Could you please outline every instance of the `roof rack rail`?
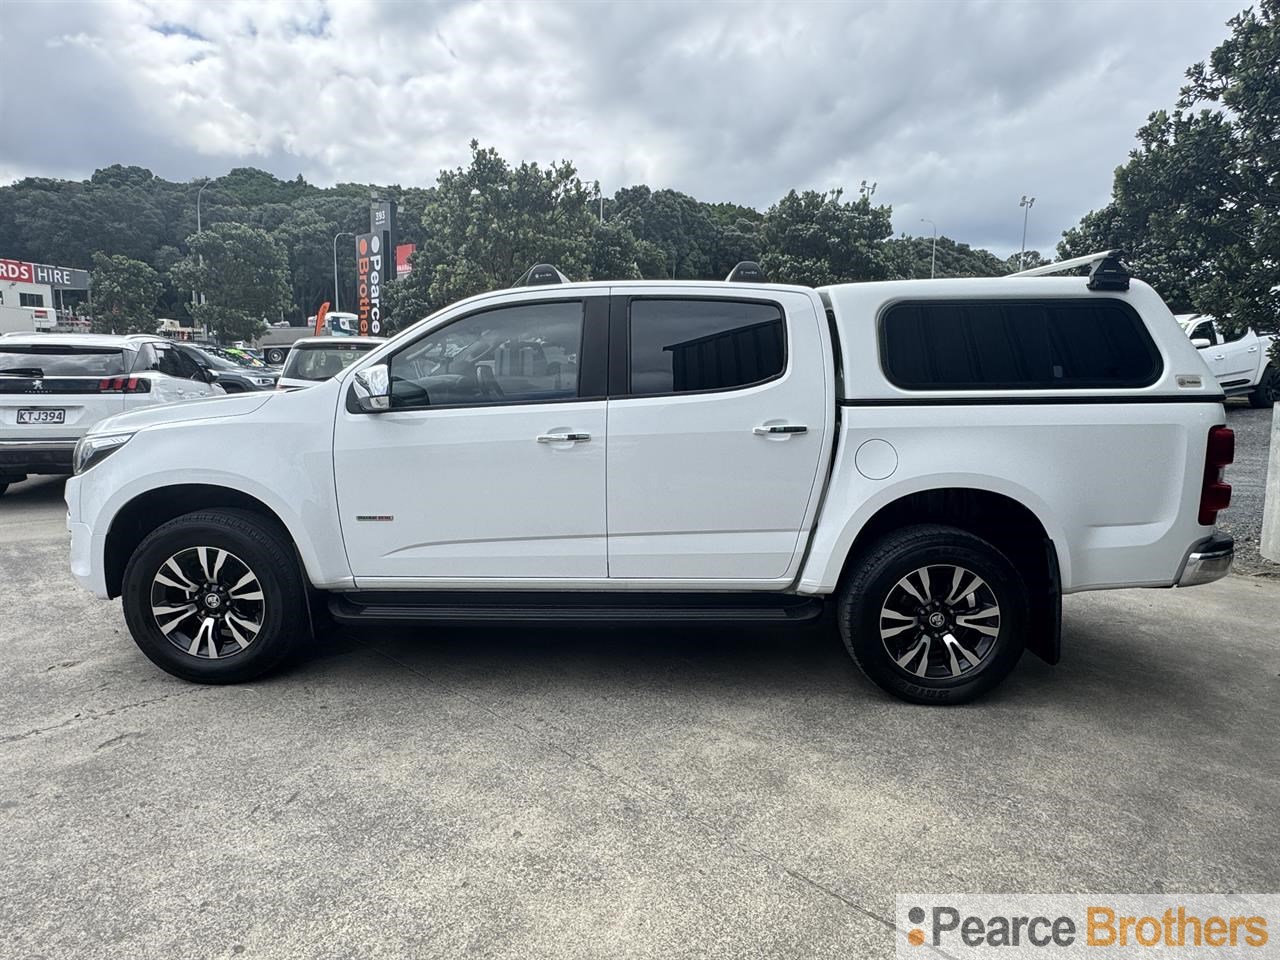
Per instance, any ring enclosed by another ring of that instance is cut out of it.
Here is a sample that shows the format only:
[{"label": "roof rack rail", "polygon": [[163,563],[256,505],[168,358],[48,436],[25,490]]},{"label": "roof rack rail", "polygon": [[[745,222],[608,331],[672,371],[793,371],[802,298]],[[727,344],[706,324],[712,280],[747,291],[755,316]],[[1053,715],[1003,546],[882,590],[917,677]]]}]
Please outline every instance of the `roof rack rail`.
[{"label": "roof rack rail", "polygon": [[1027,277],[1046,276],[1085,266],[1091,266],[1087,287],[1091,290],[1125,290],[1129,288],[1130,275],[1122,260],[1122,250],[1114,249],[1060,261],[1009,274],[1008,277]]},{"label": "roof rack rail", "polygon": [[517,287],[567,283],[572,282],[552,264],[538,263],[529,268],[516,282],[513,286]]},{"label": "roof rack rail", "polygon": [[725,278],[725,282],[750,282],[763,283],[768,281],[759,264],[753,261],[742,261],[737,264]]}]

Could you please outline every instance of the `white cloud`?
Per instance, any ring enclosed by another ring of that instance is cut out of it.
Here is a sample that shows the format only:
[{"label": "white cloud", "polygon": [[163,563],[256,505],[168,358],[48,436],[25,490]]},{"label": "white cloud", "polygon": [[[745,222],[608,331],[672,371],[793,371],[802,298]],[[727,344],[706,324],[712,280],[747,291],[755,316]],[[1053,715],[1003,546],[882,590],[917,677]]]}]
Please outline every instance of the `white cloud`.
[{"label": "white cloud", "polygon": [[1235,2],[1085,4],[969,2],[902,4],[369,3],[357,0],[282,3],[132,2],[8,5],[0,37],[0,175],[82,176],[113,162],[142,164],[171,179],[220,173],[232,165],[254,165],[319,182],[431,183],[440,168],[464,163],[472,136],[515,160],[569,158],[608,191],[636,182],[764,207],[790,188],[843,186],[851,194],[863,178],[878,182],[877,199],[894,204],[897,229],[921,233],[920,217],[932,217],[947,236],[1007,252],[1021,239],[1020,194],[1036,194],[1029,243],[1046,250],[1087,210],[1106,201],[1113,168],[1122,162],[1149,110],[1173,103],[1185,68],[1217,45]]}]

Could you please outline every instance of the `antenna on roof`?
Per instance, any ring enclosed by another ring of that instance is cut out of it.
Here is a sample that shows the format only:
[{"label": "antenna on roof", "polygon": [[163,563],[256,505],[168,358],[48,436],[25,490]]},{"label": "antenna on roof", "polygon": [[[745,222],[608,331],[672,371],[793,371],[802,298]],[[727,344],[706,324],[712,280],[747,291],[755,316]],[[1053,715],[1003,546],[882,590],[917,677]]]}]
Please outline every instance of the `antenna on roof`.
[{"label": "antenna on roof", "polygon": [[726,278],[726,282],[749,282],[762,283],[767,282],[767,278],[759,264],[752,261],[741,261],[733,268]]},{"label": "antenna on roof", "polygon": [[532,266],[513,286],[517,287],[567,283],[572,282],[552,264],[539,263]]}]

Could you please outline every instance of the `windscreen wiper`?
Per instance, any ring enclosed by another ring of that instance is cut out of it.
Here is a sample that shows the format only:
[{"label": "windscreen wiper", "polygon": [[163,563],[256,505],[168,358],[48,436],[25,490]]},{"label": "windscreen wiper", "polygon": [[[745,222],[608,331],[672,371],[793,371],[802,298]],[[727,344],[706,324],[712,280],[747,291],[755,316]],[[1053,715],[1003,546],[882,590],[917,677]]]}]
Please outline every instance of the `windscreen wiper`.
[{"label": "windscreen wiper", "polygon": [[0,370],[0,375],[19,377],[28,377],[43,378],[44,374],[42,368],[32,367],[16,367],[3,370]]}]

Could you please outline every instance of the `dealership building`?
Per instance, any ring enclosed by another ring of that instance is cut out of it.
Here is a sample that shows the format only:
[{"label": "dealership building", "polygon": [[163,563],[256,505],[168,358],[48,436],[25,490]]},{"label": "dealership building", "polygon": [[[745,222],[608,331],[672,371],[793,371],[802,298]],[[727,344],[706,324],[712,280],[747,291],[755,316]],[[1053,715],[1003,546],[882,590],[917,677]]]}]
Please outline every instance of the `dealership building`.
[{"label": "dealership building", "polygon": [[27,312],[35,330],[53,330],[58,324],[63,290],[88,291],[90,278],[88,271],[71,268],[0,258],[0,309],[10,316],[15,309]]}]

